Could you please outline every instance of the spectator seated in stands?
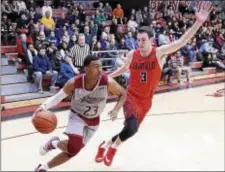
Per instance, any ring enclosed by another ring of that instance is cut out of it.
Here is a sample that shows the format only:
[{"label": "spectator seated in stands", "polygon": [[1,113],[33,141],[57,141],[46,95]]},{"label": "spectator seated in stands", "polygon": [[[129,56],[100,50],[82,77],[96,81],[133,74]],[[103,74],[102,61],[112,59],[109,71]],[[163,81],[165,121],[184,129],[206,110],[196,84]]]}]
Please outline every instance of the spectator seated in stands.
[{"label": "spectator seated in stands", "polygon": [[47,48],[48,47],[50,43],[47,37],[46,37],[44,32],[42,30],[41,32],[40,30],[39,35],[36,40],[35,45],[35,46],[37,49],[38,51],[41,46],[45,46]]},{"label": "spectator seated in stands", "polygon": [[58,41],[55,35],[55,32],[53,31],[51,31],[51,33],[48,40],[49,40],[50,43],[53,43],[57,48],[58,44]]},{"label": "spectator seated in stands", "polygon": [[104,32],[102,32],[101,37],[102,38],[98,41],[101,43],[101,47],[104,51],[105,50],[108,48],[109,44],[108,39],[108,35]]},{"label": "spectator seated in stands", "polygon": [[209,54],[204,54],[203,57],[204,61],[203,59],[203,67],[216,67],[216,68],[225,70],[225,66],[222,62],[222,61],[218,59],[216,53],[207,53]]},{"label": "spectator seated in stands", "polygon": [[55,27],[55,23],[52,17],[50,17],[50,12],[48,11],[46,11],[45,16],[44,15],[41,19],[41,22],[44,26],[44,30],[47,36],[49,36],[51,31],[54,31]]},{"label": "spectator seated in stands", "polygon": [[195,47],[196,49],[195,45],[196,46],[194,42],[192,42],[192,40],[186,44],[182,49],[183,50],[181,50],[183,55],[187,57],[188,57],[189,61],[189,62],[193,62],[196,61],[197,57],[196,59],[196,52]]},{"label": "spectator seated in stands", "polygon": [[129,29],[127,30],[132,32],[136,31],[137,27],[138,29],[138,24],[137,23],[134,19],[134,17],[135,16],[131,15],[129,20],[127,24],[128,28]]},{"label": "spectator seated in stands", "polygon": [[220,55],[224,56],[224,61],[225,59],[225,42],[221,48],[221,52],[222,54]]},{"label": "spectator seated in stands", "polygon": [[108,70],[115,70],[116,68],[116,62],[115,64],[116,59],[118,56],[118,55],[117,51],[114,50],[117,50],[116,42],[115,39],[112,39],[110,42],[109,46],[108,46],[107,50],[112,51],[114,52],[107,52],[105,57],[108,58],[110,58],[103,61],[103,68],[106,68]]},{"label": "spectator seated in stands", "polygon": [[48,12],[49,10],[49,17],[52,18],[52,10],[53,12],[51,5],[50,7],[51,3],[50,5],[51,1],[44,1],[44,5],[41,10],[42,16],[45,16],[47,10]]},{"label": "spectator seated in stands", "polygon": [[199,50],[203,55],[204,56],[206,57],[207,56],[211,53],[214,54],[218,54],[219,53],[218,49],[214,48],[213,45],[213,40],[202,40],[203,43],[202,44],[200,47],[200,50]]},{"label": "spectator seated in stands", "polygon": [[68,44],[69,44],[70,38],[69,34],[68,36],[68,31],[66,30],[67,31],[63,31],[63,35],[62,35],[60,43],[65,42]]},{"label": "spectator seated in stands", "polygon": [[[130,73],[131,72],[127,71],[120,76],[115,79],[120,83],[120,86],[121,84],[124,88],[128,88],[127,87],[129,83]],[[124,55],[119,55],[116,60],[116,67],[118,68],[124,65],[126,61],[126,57],[122,56]]]},{"label": "spectator seated in stands", "polygon": [[171,56],[171,58],[168,63],[170,68],[172,69],[173,73],[177,73],[178,74],[177,78],[178,76],[178,83],[180,86],[181,82],[181,77],[182,73],[186,73],[187,83],[189,84],[190,82],[191,68],[186,66],[184,66],[184,61],[183,56],[182,56],[180,51],[177,51],[176,55],[175,56]]},{"label": "spectator seated in stands", "polygon": [[27,54],[29,59],[29,60],[31,63],[32,65],[33,63],[33,58],[38,55],[38,53],[36,49],[34,48],[33,44],[29,43],[28,44]]},{"label": "spectator seated in stands", "polygon": [[33,41],[33,43],[36,47],[36,44],[35,44],[37,40],[38,36],[39,38],[40,29],[38,25],[38,23],[32,23],[34,24],[30,24],[28,27],[28,33],[31,37]]},{"label": "spectator seated in stands", "polygon": [[167,62],[165,58],[165,64],[164,62],[162,73],[162,77],[161,77],[164,81],[164,77],[167,75],[168,75],[167,80],[167,85],[172,85],[173,84],[172,81],[173,71],[171,67],[169,67],[168,60]]},{"label": "spectator seated in stands", "polygon": [[33,82],[33,61],[34,57],[38,55],[38,53],[36,49],[34,48],[33,44],[29,43],[28,42],[27,56],[29,60],[29,65],[26,65],[26,69],[28,70],[28,74],[27,79],[28,81]]},{"label": "spectator seated in stands", "polygon": [[63,59],[61,64],[59,73],[56,85],[60,87],[61,89],[64,86],[67,81],[75,76],[75,74],[73,70],[73,69],[69,63],[71,62],[68,62],[69,58],[65,58],[67,59]]},{"label": "spectator seated in stands", "polygon": [[127,46],[128,50],[131,50],[137,48],[137,44],[134,38],[133,37],[132,33],[133,32],[129,31],[127,36],[126,36],[125,40],[126,48]]},{"label": "spectator seated in stands", "polygon": [[7,17],[12,18],[12,4],[9,2],[5,0],[3,2],[2,0],[1,6],[1,10],[2,16],[6,16]]},{"label": "spectator seated in stands", "polygon": [[1,33],[2,33],[1,35],[2,45],[9,45],[9,42],[11,42],[15,41],[16,37],[16,34],[14,32],[13,26],[10,20],[11,19],[8,19],[6,14],[3,14],[1,24]]},{"label": "spectator seated in stands", "polygon": [[105,14],[108,19],[110,19],[112,15],[112,7],[108,4],[110,3],[106,3],[104,9]]},{"label": "spectator seated in stands", "polygon": [[32,63],[28,57],[27,54],[28,47],[27,46],[28,43],[32,43],[33,42],[29,42],[27,39],[27,38],[26,34],[21,34],[18,38],[16,43],[17,45],[18,54],[18,58],[22,60],[19,61],[22,61],[26,67],[29,67]]},{"label": "spectator seated in stands", "polygon": [[81,16],[78,10],[76,9],[75,11],[74,9],[72,15],[68,15],[68,19],[70,26],[73,22],[74,24],[74,22],[76,19],[81,20]]},{"label": "spectator seated in stands", "polygon": [[98,25],[96,23],[95,24],[93,20],[91,20],[89,25],[90,27],[90,32],[92,36],[92,37],[97,35],[98,31]]},{"label": "spectator seated in stands", "polygon": [[144,6],[142,13],[144,22],[150,20],[148,19],[149,15],[149,11],[147,6]]},{"label": "spectator seated in stands", "polygon": [[[16,22],[20,14],[19,9],[17,5],[17,2],[15,1],[10,2],[9,0],[8,5],[9,3],[9,8],[11,8],[10,12],[11,11],[10,15],[9,13],[8,16],[11,20],[12,22]],[[3,2],[4,4],[4,1]]]},{"label": "spectator seated in stands", "polygon": [[27,12],[27,10],[26,3],[22,0],[17,0],[16,2],[17,8],[18,6],[19,14],[21,14],[23,12]]},{"label": "spectator seated in stands", "polygon": [[56,26],[56,28],[60,29],[58,28],[63,28],[68,21],[67,21],[65,17],[65,13],[61,13],[61,15],[58,19],[57,17]]},{"label": "spectator seated in stands", "polygon": [[103,21],[106,21],[107,20],[103,11],[101,11],[97,10],[96,13],[95,24],[96,22],[99,26]]},{"label": "spectator seated in stands", "polygon": [[127,46],[124,38],[122,38],[120,42],[119,44],[118,42],[118,49],[121,50],[128,50],[129,48]]},{"label": "spectator seated in stands", "polygon": [[64,59],[68,57],[70,53],[70,49],[69,48],[67,42],[63,41],[63,42],[59,44],[58,48],[58,52],[57,53],[58,59]]},{"label": "spectator seated in stands", "polygon": [[77,42],[77,36],[74,34],[73,34],[70,39],[69,41],[68,48],[71,49]]},{"label": "spectator seated in stands", "polygon": [[41,47],[37,56],[34,57],[33,64],[34,75],[35,83],[37,87],[37,91],[42,94],[43,94],[42,84],[42,80],[46,78],[51,78],[51,82],[50,91],[54,91],[55,87],[55,84],[57,80],[58,74],[58,72],[54,70],[53,69],[50,59],[46,54],[46,50],[45,47]]},{"label": "spectator seated in stands", "polygon": [[29,24],[28,15],[27,17],[26,13],[22,12],[20,15],[20,17],[17,22],[16,28],[16,32],[19,33],[27,33],[28,31],[28,22]]},{"label": "spectator seated in stands", "polygon": [[47,49],[47,55],[50,59],[53,69],[54,70],[58,72],[60,71],[61,61],[61,59],[58,54],[59,54],[59,52],[56,46],[52,43],[51,42]]},{"label": "spectator seated in stands", "polygon": [[98,40],[98,42],[95,42],[97,43],[93,45],[93,51],[91,52],[98,51],[98,53],[95,53],[95,55],[96,55],[100,58],[104,58],[106,55],[106,53],[99,52],[102,51],[103,50],[101,46],[101,44]]},{"label": "spectator seated in stands", "polygon": [[97,6],[96,10],[101,11],[104,13],[105,13],[105,11],[103,7],[104,6],[102,2],[101,1],[98,5],[98,8]]},{"label": "spectator seated in stands", "polygon": [[142,11],[139,7],[138,12],[137,10],[135,16],[138,26],[139,24],[139,26],[143,24],[144,21],[142,13]]},{"label": "spectator seated in stands", "polygon": [[86,44],[91,45],[92,37],[91,33],[90,35],[90,30],[88,26],[85,26],[84,28],[85,42]]},{"label": "spectator seated in stands", "polygon": [[117,42],[120,42],[122,38],[123,39],[125,35],[123,28],[122,30],[122,27],[119,27],[118,26],[117,31],[115,34],[115,38]]},{"label": "spectator seated in stands", "polygon": [[221,48],[225,42],[225,29],[221,29],[219,32],[218,34],[217,32],[215,43],[217,45],[218,49],[222,49]]},{"label": "spectator seated in stands", "polygon": [[70,37],[73,35],[75,30],[77,29],[75,23],[74,23],[71,25],[70,26],[67,22],[65,25],[67,26],[67,30]]},{"label": "spectator seated in stands", "polygon": [[117,7],[114,9],[113,10],[112,15],[114,19],[115,17],[118,21],[118,23],[122,24],[122,21],[124,17],[124,12],[120,4],[117,4]]},{"label": "spectator seated in stands", "polygon": [[170,42],[169,36],[168,35],[168,31],[164,29],[162,29],[161,32],[158,37],[158,44],[159,46],[169,44]]},{"label": "spectator seated in stands", "polygon": [[90,47],[91,53],[93,50],[94,52],[96,48],[95,48],[97,44],[98,40],[97,41],[97,36],[93,36],[92,39],[92,41]]}]

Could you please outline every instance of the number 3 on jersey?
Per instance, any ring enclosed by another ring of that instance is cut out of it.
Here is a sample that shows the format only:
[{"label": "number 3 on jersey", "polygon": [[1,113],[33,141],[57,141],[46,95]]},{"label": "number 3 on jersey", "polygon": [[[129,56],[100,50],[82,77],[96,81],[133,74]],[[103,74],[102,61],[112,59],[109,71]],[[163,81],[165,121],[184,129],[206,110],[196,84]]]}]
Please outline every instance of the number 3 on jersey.
[{"label": "number 3 on jersey", "polygon": [[143,84],[143,82],[147,82],[147,73],[145,72],[141,72],[140,74],[141,80],[140,80]]},{"label": "number 3 on jersey", "polygon": [[86,106],[87,109],[84,113],[85,116],[93,116],[97,115],[98,110],[98,106],[94,106],[93,109],[93,114],[88,113],[91,111],[92,107],[90,106]]}]

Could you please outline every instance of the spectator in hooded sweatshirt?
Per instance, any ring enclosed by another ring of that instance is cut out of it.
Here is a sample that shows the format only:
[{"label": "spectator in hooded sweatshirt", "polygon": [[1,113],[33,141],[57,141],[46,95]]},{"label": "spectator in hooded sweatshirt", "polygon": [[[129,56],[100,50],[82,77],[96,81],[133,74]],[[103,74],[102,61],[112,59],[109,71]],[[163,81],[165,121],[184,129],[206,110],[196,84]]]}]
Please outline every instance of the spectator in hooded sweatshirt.
[{"label": "spectator in hooded sweatshirt", "polygon": [[51,78],[51,82],[50,91],[52,91],[54,90],[56,81],[58,76],[58,72],[54,70],[49,57],[46,54],[46,49],[45,47],[41,47],[37,56],[34,57],[33,62],[33,67],[34,73],[35,83],[37,87],[37,91],[42,94],[43,94],[42,81],[45,78]]}]

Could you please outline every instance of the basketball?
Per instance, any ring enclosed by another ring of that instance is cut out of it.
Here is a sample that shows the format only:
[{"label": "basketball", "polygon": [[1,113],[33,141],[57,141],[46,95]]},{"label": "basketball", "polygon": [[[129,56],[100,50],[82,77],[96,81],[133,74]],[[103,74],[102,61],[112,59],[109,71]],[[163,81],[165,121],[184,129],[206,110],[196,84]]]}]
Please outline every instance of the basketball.
[{"label": "basketball", "polygon": [[37,131],[43,134],[47,134],[53,132],[57,126],[57,119],[56,115],[49,111],[39,111],[41,112],[37,112],[34,117],[33,116],[32,122],[34,126]]}]

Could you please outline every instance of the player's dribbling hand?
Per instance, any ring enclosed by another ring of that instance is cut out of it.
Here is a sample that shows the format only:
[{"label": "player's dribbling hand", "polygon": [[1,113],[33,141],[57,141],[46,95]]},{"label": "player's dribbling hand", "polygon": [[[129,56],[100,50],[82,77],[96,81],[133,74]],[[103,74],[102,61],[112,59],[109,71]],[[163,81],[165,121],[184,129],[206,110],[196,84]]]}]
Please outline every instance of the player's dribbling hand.
[{"label": "player's dribbling hand", "polygon": [[32,117],[34,117],[36,113],[43,111],[45,110],[40,106],[34,111],[36,112],[34,112]]},{"label": "player's dribbling hand", "polygon": [[109,115],[111,120],[114,121],[116,119],[118,115],[118,111],[116,110],[112,110],[107,114]]}]

